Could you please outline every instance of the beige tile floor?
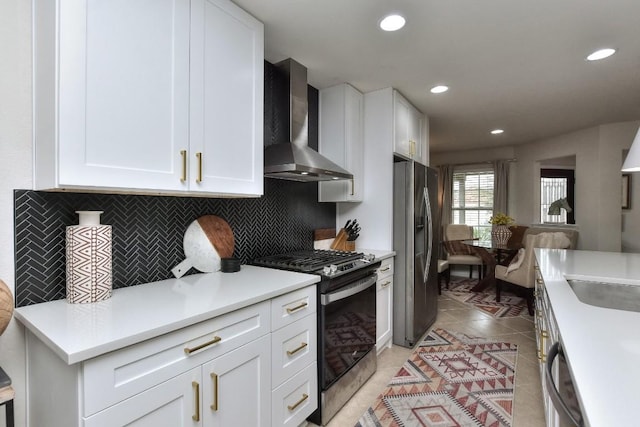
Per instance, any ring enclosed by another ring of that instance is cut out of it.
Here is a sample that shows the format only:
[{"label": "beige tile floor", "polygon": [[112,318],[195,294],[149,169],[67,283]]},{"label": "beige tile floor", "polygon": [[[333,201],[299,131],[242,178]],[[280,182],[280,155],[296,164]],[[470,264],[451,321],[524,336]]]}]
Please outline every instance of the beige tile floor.
[{"label": "beige tile floor", "polygon": [[[440,296],[437,320],[433,326],[449,330],[485,337],[495,338],[518,345],[518,355],[516,365],[516,382],[513,427],[544,427],[545,423],[535,339],[533,318],[521,317],[496,319],[474,308],[444,296]],[[384,350],[378,357],[378,370],[329,423],[326,427],[353,427],[362,414],[373,402],[391,378],[408,358],[413,350],[395,345]]]}]

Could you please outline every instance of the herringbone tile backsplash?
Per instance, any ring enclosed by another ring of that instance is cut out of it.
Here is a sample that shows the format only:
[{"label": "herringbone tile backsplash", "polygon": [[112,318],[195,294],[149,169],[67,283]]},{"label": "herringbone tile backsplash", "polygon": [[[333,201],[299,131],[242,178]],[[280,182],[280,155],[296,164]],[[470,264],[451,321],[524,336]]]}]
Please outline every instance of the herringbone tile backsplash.
[{"label": "herringbone tile backsplash", "polygon": [[245,264],[257,257],[300,249],[313,249],[313,229],[335,226],[335,203],[317,203],[317,184],[265,179],[265,196],[253,199],[218,199],[154,196],[60,193],[14,190],[15,215],[16,293],[16,307],[65,298],[65,226],[78,224],[77,210],[102,210],[101,223],[112,225],[113,287],[118,288],[171,278],[171,268],[184,259],[183,236],[188,225],[200,215],[213,214],[226,220],[233,230],[235,239],[235,256]]}]

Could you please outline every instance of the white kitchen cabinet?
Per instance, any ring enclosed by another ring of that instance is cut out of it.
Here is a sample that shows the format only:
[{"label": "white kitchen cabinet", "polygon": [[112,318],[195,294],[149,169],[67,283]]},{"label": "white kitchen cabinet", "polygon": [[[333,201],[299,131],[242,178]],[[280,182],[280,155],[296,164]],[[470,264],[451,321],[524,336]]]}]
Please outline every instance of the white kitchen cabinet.
[{"label": "white kitchen cabinet", "polygon": [[[536,305],[535,318],[537,353],[539,365],[546,424],[549,427],[560,427],[560,419],[547,390],[545,378],[547,374],[546,369],[547,355],[550,348],[559,338],[557,325],[549,301],[544,284],[544,280],[537,265],[536,263],[535,268],[536,285],[535,283],[535,301]],[[554,366],[556,369],[557,376],[557,366]]]},{"label": "white kitchen cabinet", "polygon": [[114,0],[51,1],[35,0],[34,5],[34,93],[35,189],[99,190],[149,193],[262,195],[263,25],[228,0]]},{"label": "white kitchen cabinet", "polygon": [[[267,426],[274,425],[272,411],[275,407],[279,416],[299,424],[317,408],[316,286],[309,286],[164,334],[68,366],[44,341],[27,330],[28,412],[31,425],[75,427],[110,427],[124,425],[149,426],[217,426],[238,425]],[[42,384],[55,384],[55,387],[43,387]]]},{"label": "white kitchen cabinet", "polygon": [[363,200],[364,182],[364,150],[363,127],[364,101],[364,95],[348,84],[344,83],[339,85],[319,90],[319,152],[323,155],[350,172],[354,176],[352,180],[327,181],[319,183],[319,202],[354,202]]},{"label": "white kitchen cabinet", "polygon": [[404,98],[398,91],[394,90],[393,94],[394,112],[394,129],[393,150],[395,154],[420,163],[427,165],[428,159],[428,123],[424,114],[419,111]]},{"label": "white kitchen cabinet", "polygon": [[202,414],[203,426],[225,427],[234,425],[241,426],[260,426],[267,427],[271,425],[271,401],[270,397],[271,383],[270,336],[265,336],[211,361],[203,366],[202,390]]},{"label": "white kitchen cabinet", "polygon": [[388,347],[392,346],[392,338],[393,326],[392,322],[393,316],[393,279],[394,257],[383,259],[381,265],[377,270],[378,278],[376,285],[376,349],[378,354]]},{"label": "white kitchen cabinet", "polygon": [[198,396],[202,382],[200,369],[194,369],[175,377],[86,419],[83,427],[111,427],[115,426],[160,427],[184,427],[202,425],[198,422],[199,412],[202,407],[201,402]]}]

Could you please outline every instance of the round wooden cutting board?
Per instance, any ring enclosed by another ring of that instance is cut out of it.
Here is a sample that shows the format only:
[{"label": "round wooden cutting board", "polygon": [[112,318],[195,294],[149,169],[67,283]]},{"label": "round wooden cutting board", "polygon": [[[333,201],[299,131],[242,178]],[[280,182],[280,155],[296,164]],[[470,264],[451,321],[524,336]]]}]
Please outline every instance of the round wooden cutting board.
[{"label": "round wooden cutting board", "polygon": [[232,257],[234,250],[234,237],[233,232],[228,223],[223,219],[214,215],[206,215],[198,218],[190,224],[185,233],[184,240],[184,250],[186,259],[171,270],[176,278],[182,277],[192,267],[202,272],[214,272],[220,270],[220,259]]}]

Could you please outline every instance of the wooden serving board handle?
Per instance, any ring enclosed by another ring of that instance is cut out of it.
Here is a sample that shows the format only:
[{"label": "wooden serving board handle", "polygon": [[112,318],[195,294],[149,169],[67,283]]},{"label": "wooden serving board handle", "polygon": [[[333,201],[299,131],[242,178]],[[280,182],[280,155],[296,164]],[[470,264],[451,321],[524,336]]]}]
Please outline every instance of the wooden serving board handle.
[{"label": "wooden serving board handle", "polygon": [[198,223],[221,258],[228,258],[233,256],[234,248],[234,237],[233,232],[228,223],[223,219],[214,215],[207,215],[197,218]]}]

